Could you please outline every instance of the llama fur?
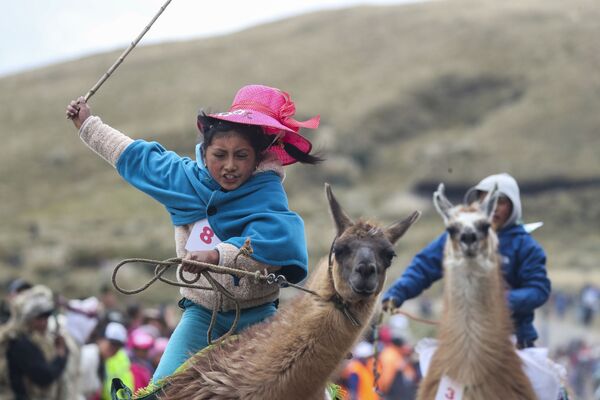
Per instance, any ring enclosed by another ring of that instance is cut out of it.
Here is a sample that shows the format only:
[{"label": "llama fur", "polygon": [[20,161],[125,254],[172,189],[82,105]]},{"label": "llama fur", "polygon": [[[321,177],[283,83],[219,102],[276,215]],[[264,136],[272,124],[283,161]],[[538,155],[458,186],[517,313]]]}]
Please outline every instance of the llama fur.
[{"label": "llama fur", "polygon": [[[438,347],[432,358],[427,374],[420,386],[417,399],[422,400],[435,400],[441,378],[445,376],[465,386],[463,400],[499,399],[537,400],[529,380],[523,371],[522,363],[510,339],[513,329],[504,293],[504,282],[501,272],[498,251],[498,238],[489,224],[487,230],[480,237],[477,254],[472,257],[465,256],[459,242],[460,233],[448,235],[444,251],[444,292],[443,315],[440,321],[438,337]],[[441,199],[441,209],[436,205],[446,221],[446,226],[454,225],[455,229],[464,229],[463,221],[472,227],[483,221],[489,221],[489,215],[484,214],[477,205],[452,207],[445,197]],[[443,186],[440,193],[443,197]]]}]

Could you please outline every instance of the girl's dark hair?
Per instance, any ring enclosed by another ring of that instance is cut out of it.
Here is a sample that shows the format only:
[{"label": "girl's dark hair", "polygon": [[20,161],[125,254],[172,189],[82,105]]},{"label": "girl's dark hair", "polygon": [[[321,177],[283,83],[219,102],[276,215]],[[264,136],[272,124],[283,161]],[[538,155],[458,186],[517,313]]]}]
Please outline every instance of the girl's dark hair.
[{"label": "girl's dark hair", "polygon": [[[276,134],[266,134],[261,126],[237,123],[218,119],[206,115],[204,111],[201,111],[198,116],[198,126],[201,132],[202,148],[205,153],[208,146],[212,144],[213,139],[221,133],[230,131],[234,131],[244,137],[250,143],[256,154],[259,163],[263,156],[264,151],[276,140]],[[291,156],[301,163],[314,165],[325,160],[319,156],[303,152],[295,146],[284,142],[283,149]]]}]

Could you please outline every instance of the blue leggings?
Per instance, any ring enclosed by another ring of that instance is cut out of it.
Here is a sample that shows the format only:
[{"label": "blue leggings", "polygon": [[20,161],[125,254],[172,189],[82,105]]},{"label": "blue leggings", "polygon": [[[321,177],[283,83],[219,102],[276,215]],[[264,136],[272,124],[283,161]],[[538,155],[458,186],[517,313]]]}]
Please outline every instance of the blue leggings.
[{"label": "blue leggings", "polygon": [[[170,375],[192,355],[207,346],[207,333],[211,318],[212,311],[196,304],[185,298],[180,301],[180,305],[184,310],[182,317],[170,338],[164,353],[151,380],[155,382]],[[240,317],[235,333],[239,332],[247,327],[262,321],[276,313],[276,305],[272,302],[259,306],[241,310]],[[218,313],[215,325],[212,334],[212,339],[215,340],[227,332],[232,325],[235,318],[235,310]]]}]

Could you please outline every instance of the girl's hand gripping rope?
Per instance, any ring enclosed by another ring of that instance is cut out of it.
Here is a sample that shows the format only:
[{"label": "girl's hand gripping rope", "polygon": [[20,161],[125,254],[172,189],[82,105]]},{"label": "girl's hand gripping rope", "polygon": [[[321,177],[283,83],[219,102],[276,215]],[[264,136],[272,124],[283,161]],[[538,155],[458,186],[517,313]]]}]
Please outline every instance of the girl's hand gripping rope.
[{"label": "girl's hand gripping rope", "polygon": [[186,260],[191,260],[215,265],[219,265],[219,252],[216,250],[208,250],[206,251],[194,251],[187,254],[183,260],[182,265],[182,269],[187,272],[199,274],[207,268],[196,264],[186,263]]}]

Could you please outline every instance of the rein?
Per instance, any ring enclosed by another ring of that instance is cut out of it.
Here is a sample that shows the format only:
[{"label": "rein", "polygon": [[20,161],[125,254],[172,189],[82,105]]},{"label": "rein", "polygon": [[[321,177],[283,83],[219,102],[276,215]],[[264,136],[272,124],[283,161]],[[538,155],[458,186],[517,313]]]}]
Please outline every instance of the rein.
[{"label": "rein", "polygon": [[[130,295],[137,294],[147,289],[157,281],[173,286],[204,290],[212,290],[220,293],[234,303],[236,313],[232,325],[228,331],[215,341],[220,342],[234,333],[239,321],[241,309],[239,302],[231,292],[214,279],[209,272],[232,275],[239,278],[251,278],[256,282],[263,282],[270,285],[276,284],[281,288],[291,287],[308,293],[322,300],[330,302],[348,318],[353,325],[357,326],[361,325],[357,318],[351,312],[348,305],[334,288],[334,295],[328,299],[321,296],[316,292],[299,285],[291,283],[282,275],[260,271],[251,272],[238,268],[234,268],[181,258],[170,258],[162,261],[142,258],[129,258],[121,261],[114,267],[111,279],[112,283],[116,290],[123,294]],[[135,289],[128,290],[121,287],[117,281],[117,276],[121,268],[129,263],[138,263],[154,265],[154,276],[142,286]],[[162,276],[171,268],[180,265],[188,265],[202,268],[195,278],[188,280],[183,275],[184,270],[180,268],[177,275],[181,282],[168,279]],[[207,341],[209,345],[213,344],[212,335],[218,312],[222,305],[222,297],[218,297],[218,301],[213,306],[210,325],[207,331]],[[237,259],[241,256],[250,257],[252,249],[248,238],[233,261],[237,267]],[[332,261],[332,255],[335,238],[329,252],[329,275],[333,286]],[[211,286],[205,286],[194,284],[203,276]]]}]

